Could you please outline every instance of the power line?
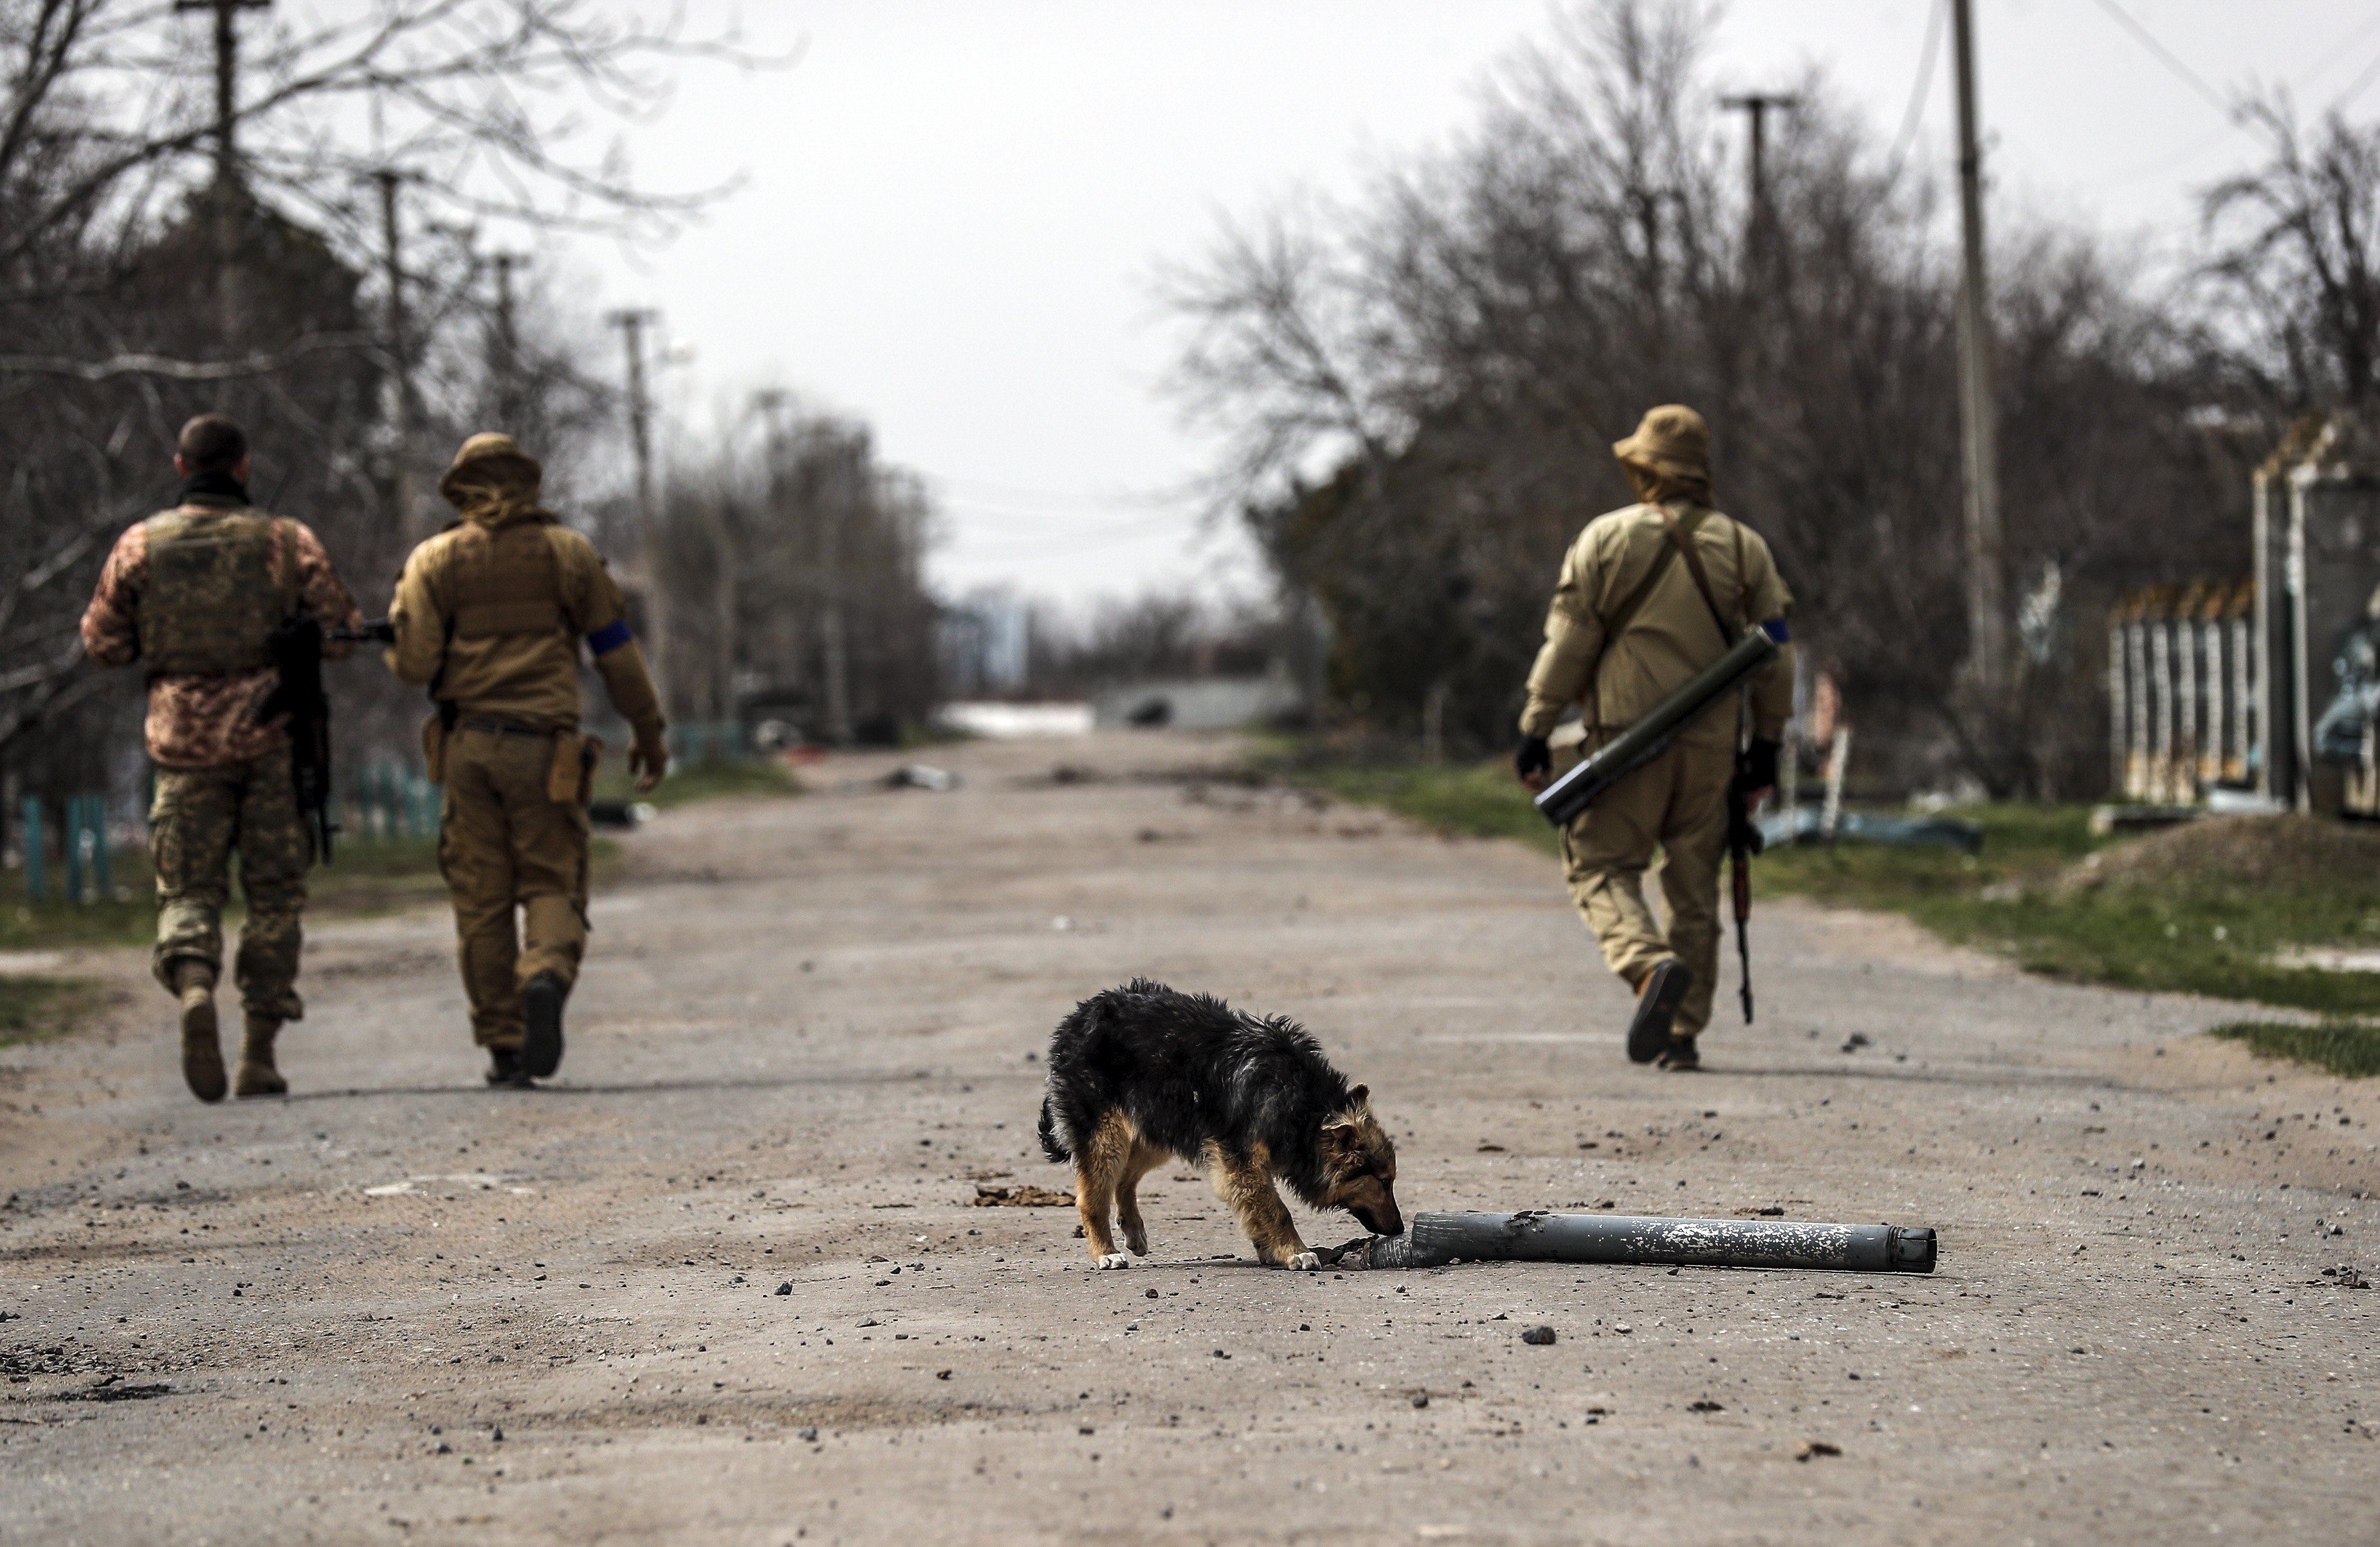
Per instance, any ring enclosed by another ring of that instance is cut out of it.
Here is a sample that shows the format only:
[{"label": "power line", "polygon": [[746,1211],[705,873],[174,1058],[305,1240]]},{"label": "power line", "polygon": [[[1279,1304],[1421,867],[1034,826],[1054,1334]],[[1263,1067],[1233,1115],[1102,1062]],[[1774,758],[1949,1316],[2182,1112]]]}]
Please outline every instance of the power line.
[{"label": "power line", "polygon": [[2342,110],[2367,88],[2376,77],[2380,77],[2380,57],[2375,57],[2347,89],[2331,101],[2328,111],[2337,112]]},{"label": "power line", "polygon": [[2228,118],[2237,119],[2237,109],[2215,88],[2162,43],[2139,22],[2113,0],[2096,0],[2097,4],[2164,63],[2173,72],[2208,100]]},{"label": "power line", "polygon": [[2344,61],[2347,50],[2359,44],[2376,28],[2380,28],[2380,8],[2375,8],[2374,12],[2353,29],[2320,53],[2317,64],[2298,81],[2300,89],[2309,89]]},{"label": "power line", "polygon": [[1929,8],[1927,30],[1922,50],[1918,74],[1888,165],[1887,181],[1897,177],[1919,128],[1939,49],[1944,0],[1937,0]]}]

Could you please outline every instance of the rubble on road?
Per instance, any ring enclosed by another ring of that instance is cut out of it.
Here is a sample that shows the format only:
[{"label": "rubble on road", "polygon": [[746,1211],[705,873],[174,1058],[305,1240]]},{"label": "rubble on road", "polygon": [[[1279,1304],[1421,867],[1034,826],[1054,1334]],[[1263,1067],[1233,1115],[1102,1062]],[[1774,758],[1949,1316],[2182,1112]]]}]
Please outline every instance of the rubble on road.
[{"label": "rubble on road", "polygon": [[1027,1183],[1011,1187],[978,1184],[970,1206],[982,1207],[1073,1207],[1075,1201],[1073,1192],[1050,1189]]}]

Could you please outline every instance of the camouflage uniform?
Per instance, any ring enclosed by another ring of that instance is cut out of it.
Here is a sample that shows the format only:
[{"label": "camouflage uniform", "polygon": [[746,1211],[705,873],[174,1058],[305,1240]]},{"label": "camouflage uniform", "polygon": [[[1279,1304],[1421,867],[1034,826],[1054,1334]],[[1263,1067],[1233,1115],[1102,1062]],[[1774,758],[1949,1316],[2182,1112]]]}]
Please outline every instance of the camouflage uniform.
[{"label": "camouflage uniform", "polygon": [[220,915],[229,891],[229,858],[237,850],[249,913],[234,968],[248,1021],[242,1094],[280,1083],[272,1062],[272,1038],[283,1022],[303,1017],[296,987],[312,838],[297,807],[286,732],[258,711],[278,680],[266,654],[269,634],[290,615],[310,615],[327,630],[356,626],[358,616],[317,537],[301,523],[252,510],[226,480],[217,492],[189,493],[179,506],[128,530],[112,550],[80,629],[87,653],[103,666],[143,663],[149,671],[148,749],[155,769],[152,846],[160,913],[152,970],[169,992],[182,993],[187,969],[199,968],[210,986],[220,977],[224,956]]},{"label": "camouflage uniform", "polygon": [[468,440],[441,486],[462,518],[416,549],[406,564],[390,613],[396,639],[385,659],[400,679],[428,685],[441,713],[425,730],[444,791],[440,855],[455,915],[459,959],[476,1041],[495,1054],[496,1078],[524,1048],[526,997],[541,978],[562,994],[575,982],[587,937],[589,787],[600,746],[579,733],[579,640],[585,639],[610,699],[636,733],[635,760],[657,770],[666,760],[660,702],[625,621],[624,598],[591,543],[538,504],[542,469],[505,435],[481,434]]},{"label": "camouflage uniform", "polygon": [[[1520,723],[1524,737],[1549,737],[1572,703],[1581,709],[1581,756],[1608,742],[1722,654],[1747,627],[1759,623],[1782,643],[1791,597],[1760,535],[1708,506],[1707,432],[1693,410],[1671,407],[1652,410],[1639,432],[1614,448],[1647,501],[1599,517],[1586,526],[1565,556]],[[1726,849],[1728,794],[1738,750],[1738,701],[1730,695],[1678,733],[1663,754],[1619,780],[1561,834],[1566,877],[1574,905],[1599,943],[1610,969],[1640,991],[1662,962],[1682,960],[1693,975],[1670,1024],[1670,1036],[1687,1044],[1708,1023],[1718,974],[1720,862]],[[1772,743],[1779,737],[1791,711],[1792,650],[1789,643],[1749,688],[1753,737]],[[1670,533],[1673,526],[1700,559],[1725,626],[1715,616]],[[1642,881],[1658,852],[1667,929],[1646,906]]]}]

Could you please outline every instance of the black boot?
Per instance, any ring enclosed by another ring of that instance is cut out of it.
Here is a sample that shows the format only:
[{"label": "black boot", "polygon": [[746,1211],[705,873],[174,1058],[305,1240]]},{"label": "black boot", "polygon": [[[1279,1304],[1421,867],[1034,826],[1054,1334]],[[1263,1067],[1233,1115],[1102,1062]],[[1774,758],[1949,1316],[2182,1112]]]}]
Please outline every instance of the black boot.
[{"label": "black boot", "polygon": [[549,1078],[558,1067],[564,1054],[563,1009],[568,987],[554,972],[538,973],[521,992],[526,1031],[521,1051],[521,1065],[530,1078]]},{"label": "black boot", "polygon": [[533,1082],[522,1066],[519,1050],[508,1047],[490,1048],[491,1065],[485,1075],[487,1083],[494,1087],[530,1088]]},{"label": "black boot", "polygon": [[1639,1064],[1652,1063],[1669,1044],[1675,1015],[1693,980],[1693,973],[1682,960],[1671,958],[1657,963],[1640,985],[1638,1002],[1627,1034],[1626,1052],[1631,1061]]}]

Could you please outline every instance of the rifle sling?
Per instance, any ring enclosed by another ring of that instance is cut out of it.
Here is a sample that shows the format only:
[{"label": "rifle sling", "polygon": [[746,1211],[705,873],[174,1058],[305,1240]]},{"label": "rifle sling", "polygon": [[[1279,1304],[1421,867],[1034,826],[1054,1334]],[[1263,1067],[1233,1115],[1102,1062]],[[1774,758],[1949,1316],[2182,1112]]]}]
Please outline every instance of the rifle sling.
[{"label": "rifle sling", "polygon": [[1649,598],[1681,552],[1676,545],[1665,545],[1657,554],[1646,573],[1605,621],[1605,638],[1607,641],[1617,640],[1627,627]]},{"label": "rifle sling", "polygon": [[1692,537],[1676,513],[1666,503],[1658,506],[1663,518],[1668,537],[1675,550],[1684,558],[1696,589],[1704,601],[1718,630],[1723,650],[1733,647],[1734,634],[1717,602],[1703,560]]}]

